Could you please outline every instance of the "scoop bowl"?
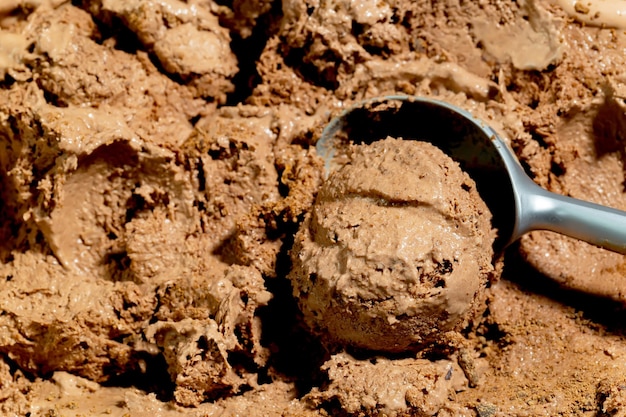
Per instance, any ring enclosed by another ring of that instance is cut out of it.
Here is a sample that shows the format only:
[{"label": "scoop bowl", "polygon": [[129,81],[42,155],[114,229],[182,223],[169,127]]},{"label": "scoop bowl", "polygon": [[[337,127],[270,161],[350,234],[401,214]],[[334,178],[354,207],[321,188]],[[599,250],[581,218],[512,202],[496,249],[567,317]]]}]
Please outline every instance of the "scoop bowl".
[{"label": "scoop bowl", "polygon": [[626,212],[547,191],[532,181],[525,172],[511,149],[492,128],[466,111],[443,101],[422,97],[395,95],[363,101],[347,109],[327,125],[316,145],[317,153],[325,160],[325,175],[341,165],[340,149],[350,143],[368,143],[389,137],[426,141],[438,147],[458,163],[473,179],[481,196],[493,214],[493,226],[499,231],[495,250],[502,250],[526,233],[535,230],[549,230],[575,238],[615,252],[626,254]]}]

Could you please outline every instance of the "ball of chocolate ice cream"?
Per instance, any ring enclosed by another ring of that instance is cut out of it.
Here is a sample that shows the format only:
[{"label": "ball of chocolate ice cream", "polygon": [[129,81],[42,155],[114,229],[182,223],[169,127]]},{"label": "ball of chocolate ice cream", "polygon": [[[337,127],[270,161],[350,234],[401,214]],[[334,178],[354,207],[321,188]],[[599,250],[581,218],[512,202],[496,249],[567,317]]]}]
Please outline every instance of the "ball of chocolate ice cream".
[{"label": "ball of chocolate ice cream", "polygon": [[292,253],[293,268],[289,276],[304,319],[311,329],[331,343],[339,343],[376,351],[398,352],[420,348],[437,340],[443,333],[462,329],[480,309],[484,289],[494,272],[492,263],[495,232],[491,226],[491,214],[479,195],[474,182],[454,161],[433,145],[425,142],[387,138],[368,145],[355,146],[347,164],[332,174],[322,187],[311,212],[304,220],[296,236]]}]

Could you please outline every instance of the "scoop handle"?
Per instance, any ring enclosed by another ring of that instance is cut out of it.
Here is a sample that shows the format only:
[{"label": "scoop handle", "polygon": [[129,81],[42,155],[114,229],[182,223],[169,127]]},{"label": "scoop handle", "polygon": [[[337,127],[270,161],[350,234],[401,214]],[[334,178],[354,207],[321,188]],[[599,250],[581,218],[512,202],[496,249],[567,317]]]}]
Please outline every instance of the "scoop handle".
[{"label": "scoop handle", "polygon": [[528,183],[524,184],[525,190],[521,195],[520,210],[524,212],[518,219],[524,219],[524,224],[517,224],[516,231],[517,236],[533,230],[549,230],[582,240],[600,247],[626,255],[626,212],[589,202],[565,196],[547,191],[528,179]]}]

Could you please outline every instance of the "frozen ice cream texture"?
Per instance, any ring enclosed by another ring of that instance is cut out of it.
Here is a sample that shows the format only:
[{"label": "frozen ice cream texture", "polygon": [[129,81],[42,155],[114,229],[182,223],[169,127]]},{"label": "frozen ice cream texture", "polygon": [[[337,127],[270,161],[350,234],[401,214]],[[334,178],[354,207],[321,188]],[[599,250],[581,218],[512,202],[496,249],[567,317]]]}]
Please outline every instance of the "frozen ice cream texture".
[{"label": "frozen ice cream texture", "polygon": [[[625,256],[551,232],[529,232],[508,250],[502,279],[481,291],[498,272],[462,273],[488,264],[487,241],[471,244],[472,227],[485,223],[478,211],[452,209],[445,201],[471,199],[458,181],[440,175],[445,164],[437,159],[435,178],[446,186],[445,198],[435,206],[411,187],[427,183],[415,175],[422,154],[384,174],[379,168],[385,156],[365,146],[354,151],[351,164],[323,187],[323,170],[313,148],[330,115],[369,98],[398,94],[436,98],[467,110],[507,138],[532,179],[547,190],[625,210],[626,73],[624,0],[437,1],[433,2],[214,0],[1,0],[0,9],[0,160],[2,225],[0,235],[0,415],[86,415],[172,417],[195,415],[305,416],[620,415],[626,403]],[[307,220],[295,243],[293,278],[303,315],[284,278],[286,252],[303,220]],[[459,257],[455,264],[451,230],[465,212],[475,216],[458,235]],[[373,346],[386,349],[427,349],[398,354],[358,350],[346,345]],[[422,146],[403,142],[385,147],[390,156],[398,146]],[[385,132],[406,142],[409,134]],[[316,335],[302,331],[307,322]],[[361,213],[345,207],[361,205]]]},{"label": "frozen ice cream texture", "polygon": [[292,251],[293,267],[290,278],[305,321],[314,332],[328,337],[329,341],[377,351],[398,352],[415,349],[440,339],[444,333],[462,329],[480,308],[480,298],[494,271],[492,263],[495,232],[491,226],[491,214],[477,192],[474,181],[450,158],[433,145],[425,142],[389,138],[367,145],[354,146],[349,162],[331,175],[320,191],[313,208],[297,233]]}]

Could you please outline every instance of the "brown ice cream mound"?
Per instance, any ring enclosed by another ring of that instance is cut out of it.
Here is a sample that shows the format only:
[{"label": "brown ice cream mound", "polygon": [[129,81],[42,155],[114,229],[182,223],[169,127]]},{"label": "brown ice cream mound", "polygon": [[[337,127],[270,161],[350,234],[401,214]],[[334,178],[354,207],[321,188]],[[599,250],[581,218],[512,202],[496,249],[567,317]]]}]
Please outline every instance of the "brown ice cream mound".
[{"label": "brown ice cream mound", "polygon": [[322,187],[312,210],[297,233],[292,251],[293,267],[290,278],[305,321],[313,331],[329,337],[329,341],[377,351],[399,352],[419,348],[441,338],[445,332],[462,330],[481,307],[479,300],[494,270],[492,263],[494,231],[491,226],[491,214],[476,190],[475,183],[460,167],[439,149],[428,143],[388,138],[366,146],[355,147],[350,162],[334,173]]},{"label": "brown ice cream mound", "polygon": [[[431,163],[425,152],[387,149],[387,155],[364,149],[342,152],[341,164],[352,163],[319,194],[324,170],[313,146],[332,113],[372,97],[403,94],[439,99],[471,112],[506,138],[530,177],[547,190],[626,210],[626,53],[622,0],[465,1],[171,0],[0,0],[0,261],[0,416],[107,416],[111,417],[264,416],[602,416],[626,415],[626,257],[552,232],[534,231],[507,249],[503,278],[480,290],[497,271],[470,274],[489,254],[469,237],[485,219],[457,220],[468,213],[480,216],[467,208],[468,193],[438,158],[431,185],[414,165]],[[285,276],[285,256],[306,213],[310,216],[296,243],[293,280],[305,314],[300,313]],[[410,346],[400,354],[352,348],[349,334],[365,345]],[[459,262],[449,244],[458,222]],[[439,182],[445,190],[442,201],[435,198]],[[381,163],[392,156],[403,163]],[[436,190],[425,196],[414,190]]]}]

